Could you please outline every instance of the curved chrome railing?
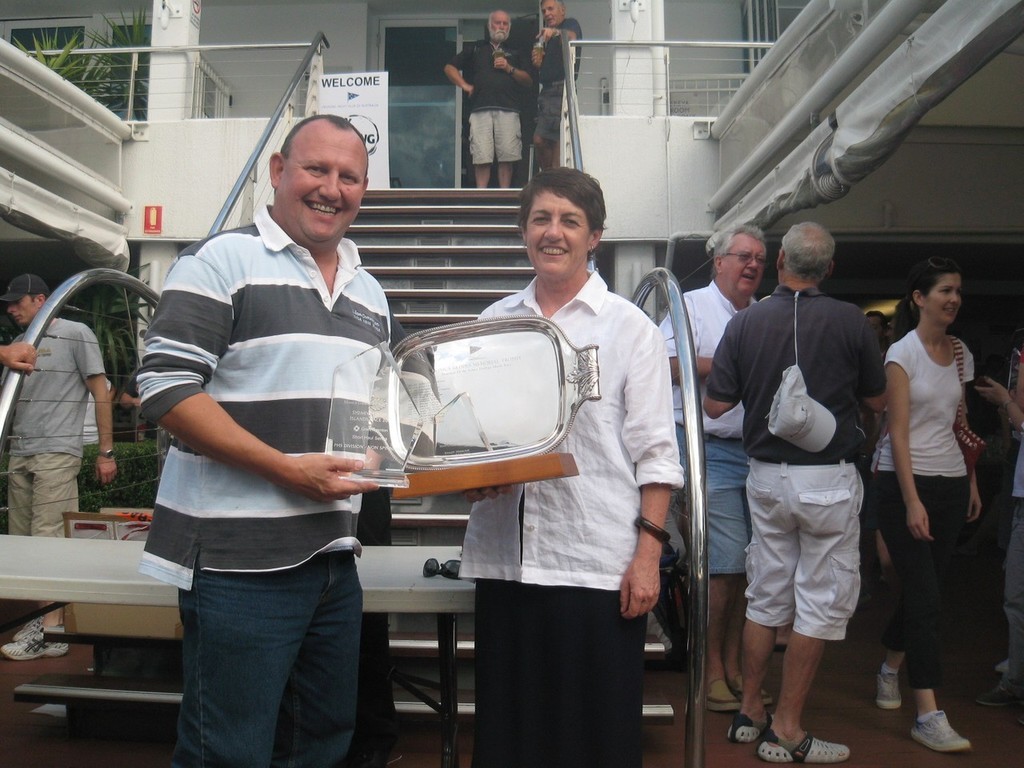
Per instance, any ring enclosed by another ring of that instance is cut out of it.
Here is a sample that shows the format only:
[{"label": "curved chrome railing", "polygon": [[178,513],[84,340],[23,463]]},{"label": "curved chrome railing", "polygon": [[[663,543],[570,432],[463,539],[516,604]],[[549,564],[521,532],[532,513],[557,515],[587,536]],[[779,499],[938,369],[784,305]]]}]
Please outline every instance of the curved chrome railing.
[{"label": "curved chrome railing", "polygon": [[703,768],[705,755],[704,723],[706,690],[705,677],[706,633],[709,601],[708,590],[706,520],[706,484],[703,427],[699,382],[689,320],[683,303],[681,290],[674,275],[666,269],[656,268],[646,275],[633,294],[633,302],[642,307],[653,293],[659,306],[666,307],[672,323],[679,366],[679,384],[682,396],[687,473],[686,492],[689,506],[688,597],[689,614],[687,623],[688,695],[685,730],[684,764],[687,768]]}]

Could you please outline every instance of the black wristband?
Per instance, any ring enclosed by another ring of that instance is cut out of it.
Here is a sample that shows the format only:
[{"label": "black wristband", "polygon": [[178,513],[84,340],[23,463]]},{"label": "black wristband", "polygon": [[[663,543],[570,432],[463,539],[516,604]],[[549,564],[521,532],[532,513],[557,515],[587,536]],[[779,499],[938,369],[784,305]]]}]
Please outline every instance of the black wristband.
[{"label": "black wristband", "polygon": [[669,532],[641,515],[636,518],[635,524],[637,528],[648,533],[656,538],[660,542],[665,543],[669,541],[671,537]]}]

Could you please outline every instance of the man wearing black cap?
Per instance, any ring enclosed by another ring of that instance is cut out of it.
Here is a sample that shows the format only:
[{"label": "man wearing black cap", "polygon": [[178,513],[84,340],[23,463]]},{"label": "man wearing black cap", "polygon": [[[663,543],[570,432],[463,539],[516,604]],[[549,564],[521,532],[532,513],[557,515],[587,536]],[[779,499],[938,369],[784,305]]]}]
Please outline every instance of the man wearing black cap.
[{"label": "man wearing black cap", "polygon": [[[113,451],[112,413],[101,354],[95,334],[83,324],[58,318],[51,323],[36,349],[36,372],[23,382],[11,429],[8,486],[9,534],[63,537],[63,513],[78,511],[78,479],[83,449],[83,425],[89,392],[95,400],[100,452],[96,464],[96,475],[104,485],[114,479],[117,469]],[[59,610],[26,624],[0,652],[12,661],[67,654],[67,643],[44,643],[43,627],[62,622]],[[7,311],[18,326],[27,328],[45,303],[50,290],[38,275],[24,274],[13,279],[0,301],[7,302]]]}]

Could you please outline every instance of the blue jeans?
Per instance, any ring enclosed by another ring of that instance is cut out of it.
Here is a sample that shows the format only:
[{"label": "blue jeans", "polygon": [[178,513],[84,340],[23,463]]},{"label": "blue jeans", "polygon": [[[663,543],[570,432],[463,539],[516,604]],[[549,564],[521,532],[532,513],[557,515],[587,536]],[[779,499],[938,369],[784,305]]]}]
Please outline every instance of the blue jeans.
[{"label": "blue jeans", "polygon": [[325,768],[343,764],[351,740],[355,719],[359,637],[362,612],[362,594],[352,552],[337,552],[317,556],[293,569],[264,573],[212,572],[196,568],[192,590],[178,592],[184,631],[183,649],[184,691],[172,766],[183,768],[259,768],[266,766]]}]

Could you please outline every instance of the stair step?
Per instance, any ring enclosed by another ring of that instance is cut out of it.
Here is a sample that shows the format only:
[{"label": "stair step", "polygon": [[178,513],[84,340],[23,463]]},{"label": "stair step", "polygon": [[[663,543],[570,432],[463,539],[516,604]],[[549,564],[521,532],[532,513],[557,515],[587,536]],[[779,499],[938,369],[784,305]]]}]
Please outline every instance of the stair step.
[{"label": "stair step", "polygon": [[[437,656],[438,643],[436,638],[425,636],[393,635],[390,639],[389,647],[393,656],[407,658],[432,658]],[[646,659],[656,660],[664,658],[666,650],[662,642],[655,640],[645,641],[644,654]],[[475,651],[475,641],[471,639],[462,639],[456,641],[456,652],[459,658],[471,657]]]},{"label": "stair step", "polygon": [[[477,245],[453,244],[434,244],[410,243],[402,246],[402,252],[414,256],[448,256],[461,257],[481,253],[481,247]],[[525,255],[525,248],[522,242],[516,243],[497,243],[487,245],[486,253],[491,253],[515,255]],[[396,246],[389,244],[359,244],[360,256],[393,253]]]},{"label": "stair step", "polygon": [[518,207],[519,189],[454,189],[399,188],[395,189],[375,189],[366,191],[361,205],[392,205],[401,203],[408,205],[498,205],[508,204]]},{"label": "stair step", "polygon": [[436,218],[458,218],[464,216],[498,216],[514,220],[518,214],[518,205],[508,205],[468,204],[463,203],[430,205],[377,204],[361,205],[356,223],[369,216],[399,216],[403,217],[416,216]]},{"label": "stair step", "polygon": [[[650,725],[672,725],[674,721],[674,710],[671,704],[664,702],[650,703],[644,702],[642,709],[644,723]],[[396,699],[395,703],[396,711],[401,715],[412,718],[437,718],[437,712],[432,708],[423,702],[416,700]],[[460,692],[458,707],[458,716],[462,719],[472,719],[475,715],[475,702],[463,700]]]},{"label": "stair step", "polygon": [[[21,702],[65,704],[72,706],[99,705],[115,702],[147,705],[178,706],[181,701],[181,686],[177,681],[120,678],[85,675],[46,674],[31,682],[21,684],[14,689],[14,700]],[[437,712],[430,706],[418,700],[403,699],[403,692],[396,690],[395,711],[406,717],[437,718]],[[670,704],[652,699],[643,704],[643,719],[650,724],[673,724],[674,710]],[[458,713],[461,718],[475,717],[475,702],[464,699],[472,697],[472,692],[459,691]]]},{"label": "stair step", "polygon": [[390,265],[386,266],[366,266],[367,270],[376,277],[406,276],[415,277],[429,277],[440,276],[445,278],[456,277],[489,277],[493,278],[513,276],[531,279],[534,273],[532,267],[522,266],[448,266],[442,267],[414,265],[405,266],[399,265]]},{"label": "stair step", "polygon": [[395,316],[407,330],[412,331],[477,320],[479,313],[452,313],[440,314],[408,313],[396,312]]},{"label": "stair step", "polygon": [[514,224],[482,224],[450,223],[404,224],[352,223],[347,233],[358,241],[360,236],[373,235],[385,235],[393,238],[428,235],[476,235],[499,236],[511,238],[520,238],[520,229]]},{"label": "stair step", "polygon": [[389,288],[385,287],[388,298],[403,299],[419,299],[427,297],[440,301],[449,300],[473,300],[486,301],[485,305],[515,293],[520,289],[504,289],[492,290],[432,287],[428,288]]},{"label": "stair step", "polygon": [[26,702],[73,703],[81,701],[112,701],[172,705],[181,704],[181,681],[138,678],[108,677],[84,674],[45,674],[33,681],[19,685],[14,690],[14,700]]}]

